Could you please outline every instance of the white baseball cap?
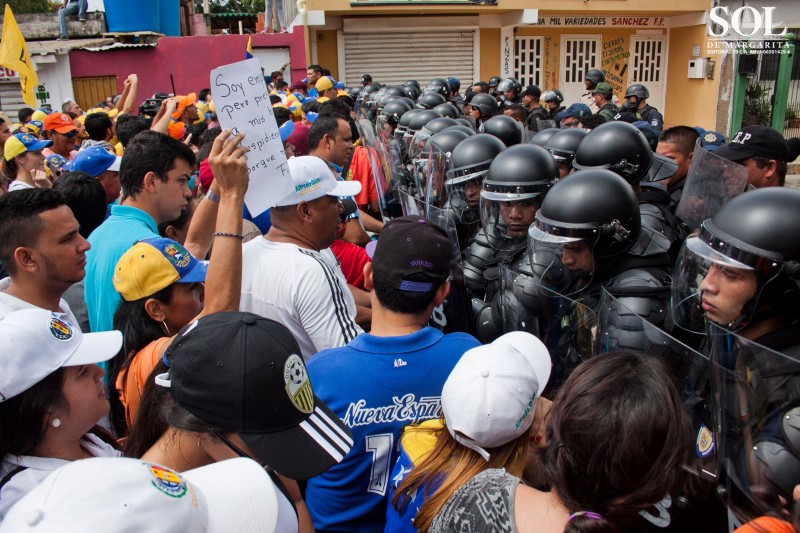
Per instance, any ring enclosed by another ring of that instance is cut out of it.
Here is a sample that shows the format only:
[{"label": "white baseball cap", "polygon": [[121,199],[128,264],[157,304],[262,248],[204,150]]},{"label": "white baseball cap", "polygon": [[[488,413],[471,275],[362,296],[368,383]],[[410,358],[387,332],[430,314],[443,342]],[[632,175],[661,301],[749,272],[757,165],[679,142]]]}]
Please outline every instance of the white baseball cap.
[{"label": "white baseball cap", "polygon": [[506,444],[528,431],[532,423],[536,400],[544,389],[550,376],[551,362],[547,349],[538,338],[526,332],[512,332],[500,337],[490,344],[474,348],[466,352],[455,366],[444,385],[441,399],[443,412],[448,430],[455,440],[478,453],[488,462],[490,454],[485,450]]},{"label": "white baseball cap", "polygon": [[361,183],[357,181],[338,181],[331,171],[326,162],[317,156],[300,156],[292,158],[287,161],[293,188],[293,192],[282,200],[276,203],[276,206],[284,206],[293,205],[318,199],[325,195],[336,196],[354,196],[361,192]]},{"label": "white baseball cap", "polygon": [[270,533],[275,531],[278,519],[278,507],[275,487],[267,472],[255,461],[245,458],[228,459],[179,474],[162,466],[133,458],[105,457],[74,461],[58,469],[16,503],[8,513],[0,526],[0,533],[18,533],[33,532],[56,533],[145,531],[152,533],[180,531],[215,533]]},{"label": "white baseball cap", "polygon": [[27,390],[60,368],[65,367],[99,363],[110,359],[118,353],[122,345],[122,334],[118,331],[83,334],[78,326],[68,323],[63,315],[39,308],[32,308],[11,312],[0,323],[0,403]]}]

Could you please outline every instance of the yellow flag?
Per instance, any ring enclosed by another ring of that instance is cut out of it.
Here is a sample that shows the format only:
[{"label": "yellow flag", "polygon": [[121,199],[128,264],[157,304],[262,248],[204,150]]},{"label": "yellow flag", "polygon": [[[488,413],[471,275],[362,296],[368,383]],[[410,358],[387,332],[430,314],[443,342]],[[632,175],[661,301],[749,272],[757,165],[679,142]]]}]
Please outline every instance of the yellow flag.
[{"label": "yellow flag", "polygon": [[38,85],[38,77],[31,61],[24,38],[15,20],[9,4],[6,4],[2,34],[0,42],[0,66],[16,71],[19,75],[23,99],[25,103],[32,107],[36,107],[35,91]]}]

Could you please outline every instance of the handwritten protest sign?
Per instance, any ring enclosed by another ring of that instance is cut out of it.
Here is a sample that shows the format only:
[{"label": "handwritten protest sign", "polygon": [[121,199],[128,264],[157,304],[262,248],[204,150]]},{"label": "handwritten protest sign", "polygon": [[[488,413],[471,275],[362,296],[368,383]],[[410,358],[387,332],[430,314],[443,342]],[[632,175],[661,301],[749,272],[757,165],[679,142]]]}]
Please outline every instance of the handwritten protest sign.
[{"label": "handwritten protest sign", "polygon": [[224,129],[231,129],[234,134],[245,133],[243,144],[250,148],[247,158],[250,175],[250,183],[245,199],[248,210],[255,218],[293,192],[283,145],[258,59],[253,58],[211,70],[210,84],[220,125]]}]

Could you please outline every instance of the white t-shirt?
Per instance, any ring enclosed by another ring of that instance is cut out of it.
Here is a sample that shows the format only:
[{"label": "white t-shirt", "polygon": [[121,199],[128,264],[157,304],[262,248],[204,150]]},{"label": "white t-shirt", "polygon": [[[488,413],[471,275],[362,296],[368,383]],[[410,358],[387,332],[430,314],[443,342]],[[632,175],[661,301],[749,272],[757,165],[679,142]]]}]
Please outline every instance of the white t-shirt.
[{"label": "white t-shirt", "polygon": [[27,189],[32,189],[36,187],[20,180],[15,180],[9,185],[8,192]]},{"label": "white t-shirt", "polygon": [[[70,463],[70,461],[64,459],[29,456],[7,455],[0,464],[0,481],[4,479],[13,471],[19,467],[25,468],[9,478],[7,482],[0,489],[0,523],[4,518],[8,511],[15,503],[43,481],[47,476],[60,467]],[[88,432],[81,441],[81,447],[96,457],[119,457],[121,453],[95,435]]]},{"label": "white t-shirt", "polygon": [[258,238],[245,244],[243,248],[243,271],[240,310],[254,313],[284,324],[297,340],[305,360],[323,349],[343,346],[363,331],[355,322],[355,302],[336,259],[329,249],[319,252],[299,247],[293,244],[272,242],[264,238]]},{"label": "white t-shirt", "polygon": [[[36,308],[37,306],[13,296],[5,294],[12,280],[8,277],[0,280],[0,320],[4,319],[10,313],[18,310]],[[62,318],[74,326],[79,327],[79,322],[72,312],[68,304],[64,299],[60,299],[59,306]]]}]

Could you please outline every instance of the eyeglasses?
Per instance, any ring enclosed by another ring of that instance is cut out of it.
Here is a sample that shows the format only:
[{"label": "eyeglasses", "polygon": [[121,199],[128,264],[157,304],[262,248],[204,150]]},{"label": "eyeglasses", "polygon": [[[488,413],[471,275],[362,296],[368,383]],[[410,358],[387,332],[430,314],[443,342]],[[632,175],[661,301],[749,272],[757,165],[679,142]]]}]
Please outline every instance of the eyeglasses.
[{"label": "eyeglasses", "polygon": [[65,133],[60,133],[69,139],[72,139],[76,137],[78,135],[77,134],[76,130],[72,130]]},{"label": "eyeglasses", "polygon": [[578,127],[580,122],[577,120],[573,120],[575,121],[568,122],[562,121],[562,127],[565,128],[576,128]]}]

